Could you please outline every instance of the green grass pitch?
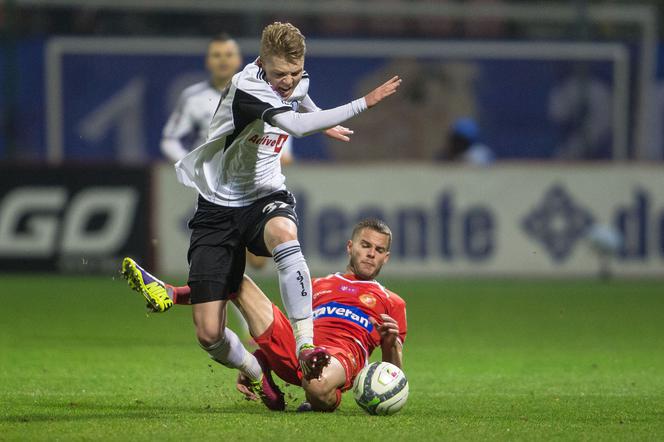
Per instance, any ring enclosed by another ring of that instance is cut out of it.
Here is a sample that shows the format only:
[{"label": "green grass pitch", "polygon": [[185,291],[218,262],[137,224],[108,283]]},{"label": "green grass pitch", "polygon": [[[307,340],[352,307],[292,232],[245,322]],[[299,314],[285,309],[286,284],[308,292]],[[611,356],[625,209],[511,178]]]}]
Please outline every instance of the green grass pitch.
[{"label": "green grass pitch", "polygon": [[[298,414],[293,411],[304,395],[295,387],[287,388],[290,403],[287,413],[270,413],[259,404],[245,401],[234,391],[234,373],[211,362],[195,343],[189,308],[177,306],[167,314],[146,316],[139,296],[128,290],[120,279],[104,278],[0,275],[0,440],[293,440],[486,440],[664,440],[664,283],[655,281],[619,281],[608,283],[592,281],[384,281],[408,301],[409,334],[405,346],[405,372],[410,382],[410,399],[401,413],[390,417],[366,416],[347,392],[340,409],[334,414]],[[275,282],[263,282],[264,289],[276,295]]]}]

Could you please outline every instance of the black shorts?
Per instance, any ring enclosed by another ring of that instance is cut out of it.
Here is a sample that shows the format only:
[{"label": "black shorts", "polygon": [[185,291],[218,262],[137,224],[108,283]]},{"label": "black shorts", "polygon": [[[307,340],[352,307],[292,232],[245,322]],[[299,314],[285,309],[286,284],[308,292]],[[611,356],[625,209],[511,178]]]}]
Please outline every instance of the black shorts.
[{"label": "black shorts", "polygon": [[263,236],[265,224],[272,218],[279,216],[287,217],[297,223],[294,197],[288,191],[279,191],[258,200],[247,207],[224,207],[211,203],[199,196],[196,212],[188,225],[192,230],[188,258],[190,267],[188,283],[191,288],[191,303],[194,304],[226,299],[238,291],[243,278],[246,260],[246,249],[258,256],[270,257],[272,252],[267,250]]}]

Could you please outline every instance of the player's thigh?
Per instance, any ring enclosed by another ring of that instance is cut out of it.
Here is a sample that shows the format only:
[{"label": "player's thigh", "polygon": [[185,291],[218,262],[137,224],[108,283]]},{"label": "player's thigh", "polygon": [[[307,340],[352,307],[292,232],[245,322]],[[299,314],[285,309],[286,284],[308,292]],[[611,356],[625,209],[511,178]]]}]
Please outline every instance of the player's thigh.
[{"label": "player's thigh", "polygon": [[204,345],[211,345],[220,340],[223,336],[226,320],[226,300],[217,300],[203,303],[192,304],[192,313],[193,319],[196,329],[198,339]]},{"label": "player's thigh", "polygon": [[245,224],[249,226],[245,231],[245,238],[249,251],[258,256],[270,257],[273,249],[278,245],[287,241],[297,239],[297,216],[295,210],[295,198],[288,192],[282,190],[258,201],[245,211],[243,215]]},{"label": "player's thigh", "polygon": [[264,234],[264,241],[267,248],[271,251],[280,244],[297,239],[297,226],[293,220],[284,216],[275,216],[265,223]]},{"label": "player's thigh", "polygon": [[187,257],[190,265],[188,283],[191,288],[191,300],[192,304],[228,299],[229,295],[237,291],[241,282],[246,262],[245,253],[245,246],[241,239],[241,234],[235,218],[242,212],[237,208],[228,208],[217,206],[199,198],[197,211],[188,225],[192,230],[189,248]]},{"label": "player's thigh", "polygon": [[195,325],[199,325],[203,326],[207,324],[211,324],[220,327],[225,325],[225,308],[227,301],[223,300],[218,300],[209,302],[196,304],[192,304],[192,314]]},{"label": "player's thigh", "polygon": [[191,289],[190,299],[192,304],[206,303],[211,301],[226,300],[239,290],[246,263],[245,248],[241,246],[232,247],[228,246],[197,246],[190,249],[190,269],[188,284]]},{"label": "player's thigh", "polygon": [[273,323],[274,321],[273,304],[255,283],[245,274],[239,292],[233,302],[237,305],[248,324],[251,335],[255,337],[264,334]]}]

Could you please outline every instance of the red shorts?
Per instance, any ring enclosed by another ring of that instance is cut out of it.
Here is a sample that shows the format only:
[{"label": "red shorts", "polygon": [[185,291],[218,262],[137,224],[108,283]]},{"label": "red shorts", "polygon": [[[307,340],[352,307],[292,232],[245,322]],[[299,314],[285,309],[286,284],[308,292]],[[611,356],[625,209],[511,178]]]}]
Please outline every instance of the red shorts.
[{"label": "red shorts", "polygon": [[[265,354],[272,370],[285,382],[295,385],[301,385],[302,374],[299,367],[299,363],[295,351],[295,340],[290,322],[277,306],[273,304],[274,321],[266,331],[260,336],[254,339]],[[329,345],[319,344],[324,346],[331,356],[338,360],[344,368],[346,380],[345,384],[341,389],[345,391],[351,388],[354,379],[361,367],[357,366],[356,360],[351,350]]]}]

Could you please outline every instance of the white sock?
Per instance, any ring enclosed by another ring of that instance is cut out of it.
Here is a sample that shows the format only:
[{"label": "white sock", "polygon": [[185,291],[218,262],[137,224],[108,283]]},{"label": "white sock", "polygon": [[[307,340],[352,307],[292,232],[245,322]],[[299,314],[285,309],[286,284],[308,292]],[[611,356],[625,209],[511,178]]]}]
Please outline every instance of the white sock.
[{"label": "white sock", "polygon": [[300,347],[305,344],[313,345],[312,296],[312,290],[310,274],[298,241],[292,240],[278,245],[272,252],[278,271],[281,295],[287,314],[292,325],[296,342],[296,352],[299,352]]},{"label": "white sock", "polygon": [[293,330],[294,335],[296,342],[296,352],[298,352],[302,345],[308,344],[313,345],[313,321],[311,316],[309,318],[297,320],[293,319],[290,320]]},{"label": "white sock", "polygon": [[239,370],[252,380],[256,381],[261,379],[262,370],[255,356],[248,352],[244,347],[236,334],[228,328],[225,328],[224,338],[209,347],[203,347],[208,353],[212,359],[227,367]]}]

